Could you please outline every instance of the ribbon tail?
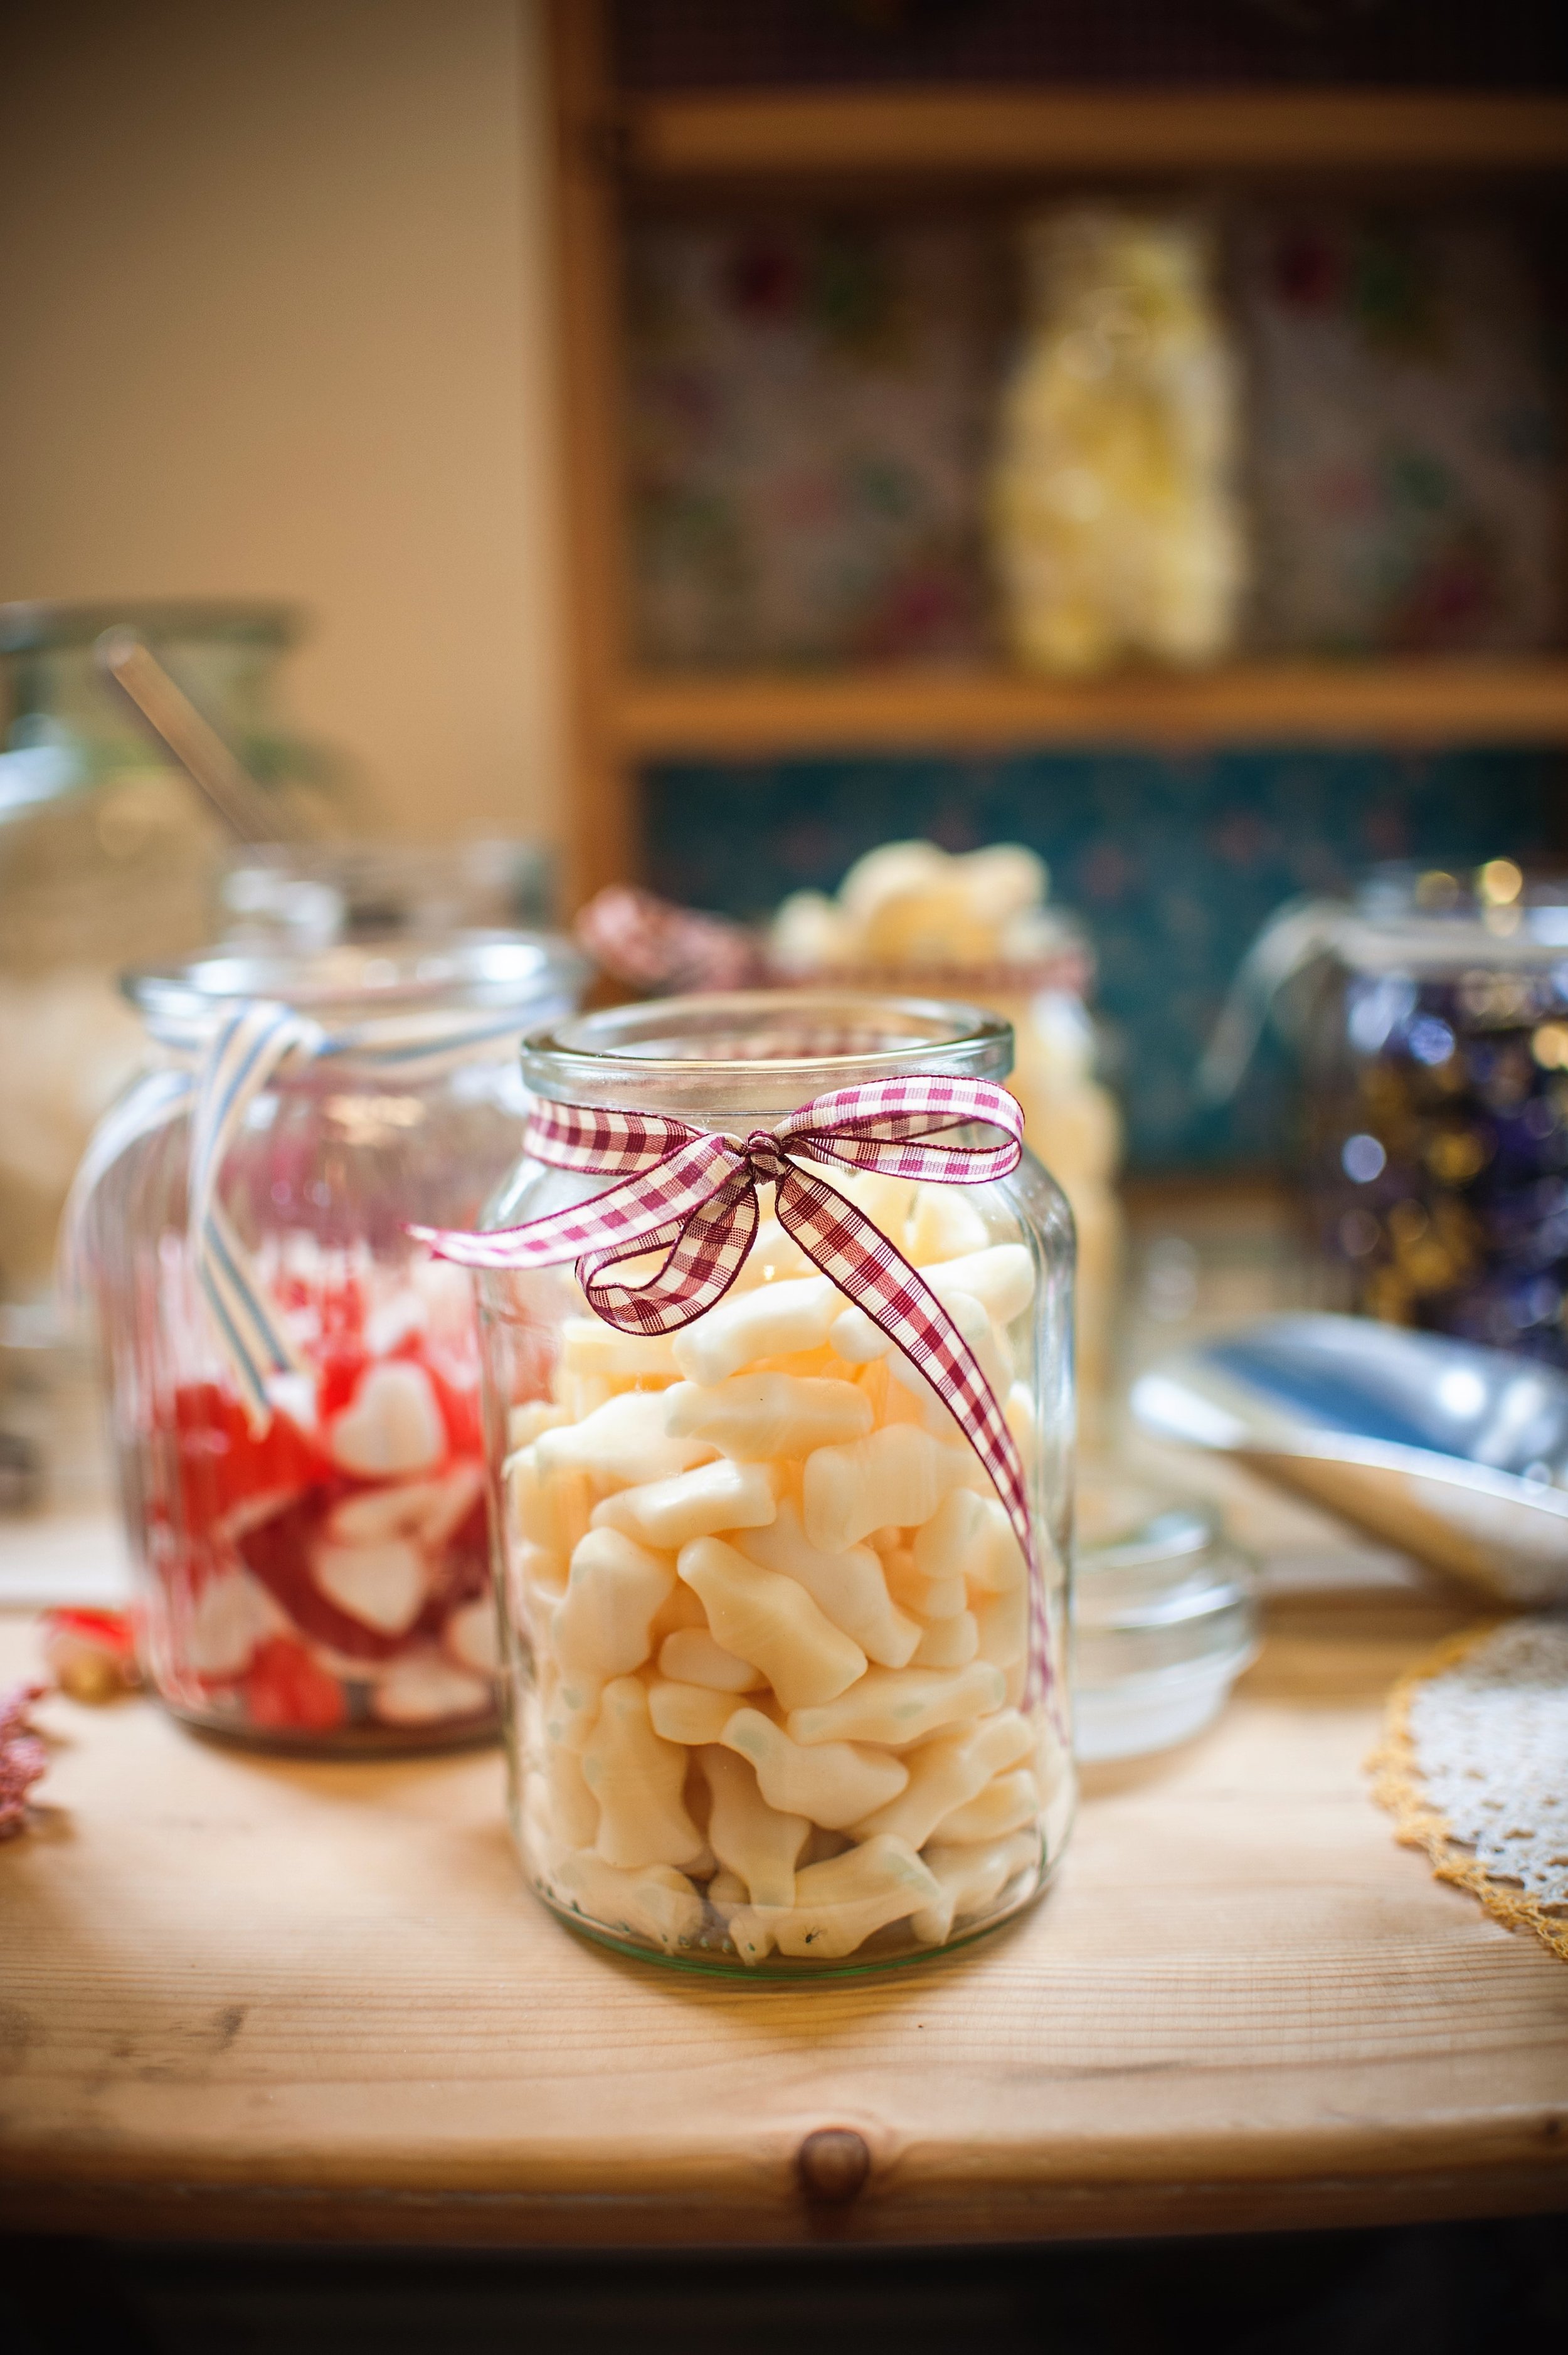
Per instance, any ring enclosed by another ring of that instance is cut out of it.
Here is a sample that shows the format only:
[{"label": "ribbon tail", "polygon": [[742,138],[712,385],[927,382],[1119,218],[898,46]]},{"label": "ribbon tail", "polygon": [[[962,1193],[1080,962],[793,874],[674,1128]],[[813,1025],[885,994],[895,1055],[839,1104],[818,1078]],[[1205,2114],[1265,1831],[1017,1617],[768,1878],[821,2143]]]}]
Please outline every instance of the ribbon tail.
[{"label": "ribbon tail", "polygon": [[608,1253],[603,1264],[660,1246],[674,1228],[701,1213],[709,1200],[745,1170],[742,1159],[726,1139],[699,1134],[653,1167],[623,1178],[603,1191],[572,1206],[510,1228],[481,1232],[410,1225],[406,1231],[448,1262],[477,1269],[515,1270],[555,1264]]},{"label": "ribbon tail", "polygon": [[917,1271],[864,1213],[824,1180],[790,1165],[777,1184],[775,1207],[781,1224],[836,1286],[860,1305],[946,1404],[987,1473],[1019,1540],[1029,1578],[1031,1634],[1029,1681],[1035,1683],[1037,1665],[1048,1662],[1041,1572],[1023,1463],[1016,1441],[984,1370],[945,1308]]}]

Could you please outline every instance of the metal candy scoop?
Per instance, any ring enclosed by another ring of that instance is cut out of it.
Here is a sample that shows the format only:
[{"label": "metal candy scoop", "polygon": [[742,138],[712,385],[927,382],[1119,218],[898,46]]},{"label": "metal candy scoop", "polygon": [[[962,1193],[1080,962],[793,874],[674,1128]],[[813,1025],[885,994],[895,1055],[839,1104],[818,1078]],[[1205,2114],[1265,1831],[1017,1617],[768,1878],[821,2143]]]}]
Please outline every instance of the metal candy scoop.
[{"label": "metal candy scoop", "polygon": [[1297,1315],[1274,1317],[1189,1347],[1157,1362],[1134,1383],[1130,1403],[1140,1424],[1159,1437],[1235,1455],[1259,1473],[1333,1509],[1369,1532],[1512,1604],[1525,1606],[1568,1600],[1568,1377],[1553,1368],[1492,1349],[1345,1316]]}]

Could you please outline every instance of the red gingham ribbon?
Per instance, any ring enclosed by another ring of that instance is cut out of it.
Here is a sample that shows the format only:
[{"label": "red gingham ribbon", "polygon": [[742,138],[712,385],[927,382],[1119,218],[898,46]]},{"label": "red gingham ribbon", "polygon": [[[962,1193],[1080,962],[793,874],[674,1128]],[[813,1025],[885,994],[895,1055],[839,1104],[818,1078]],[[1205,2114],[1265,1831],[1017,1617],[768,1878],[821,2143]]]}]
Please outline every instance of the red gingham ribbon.
[{"label": "red gingham ribbon", "polygon": [[[622,1175],[624,1181],[586,1201],[511,1229],[481,1234],[413,1228],[441,1256],[477,1269],[526,1269],[576,1259],[576,1275],[593,1311],[618,1329],[639,1334],[669,1332],[701,1317],[732,1284],[756,1237],[758,1185],[773,1184],[778,1221],[822,1272],[887,1334],[947,1404],[990,1476],[1021,1543],[1038,1597],[1038,1567],[1025,1474],[1017,1445],[982,1369],[937,1296],[879,1228],[840,1192],[796,1166],[802,1158],[941,1184],[979,1184],[1008,1175],[1020,1158],[1023,1113],[1005,1089],[968,1079],[918,1074],[822,1094],[790,1114],[776,1130],[753,1129],[741,1143],[667,1118],[613,1109],[537,1102],[528,1120],[528,1151],[553,1167]],[[987,1147],[923,1142],[971,1124],[1001,1132],[1003,1143]],[[635,1284],[612,1280],[615,1266],[656,1249],[667,1253],[652,1277]]]}]

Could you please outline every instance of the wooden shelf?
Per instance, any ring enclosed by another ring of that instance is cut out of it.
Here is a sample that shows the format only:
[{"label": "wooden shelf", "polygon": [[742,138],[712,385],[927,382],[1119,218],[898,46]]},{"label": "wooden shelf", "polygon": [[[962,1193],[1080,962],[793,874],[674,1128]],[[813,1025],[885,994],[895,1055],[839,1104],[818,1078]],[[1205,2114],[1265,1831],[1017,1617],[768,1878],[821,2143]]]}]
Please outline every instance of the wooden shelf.
[{"label": "wooden shelf", "polygon": [[623,754],[634,756],[741,756],[810,751],[956,749],[1093,742],[1252,741],[1443,743],[1568,741],[1568,658],[1258,663],[1196,674],[1125,673],[1082,685],[1050,681],[1001,670],[882,668],[832,674],[644,674],[624,679],[611,698],[606,729]]},{"label": "wooden shelf", "polygon": [[899,90],[664,97],[630,103],[619,117],[619,142],[633,171],[656,178],[697,179],[919,173],[995,176],[1096,172],[1154,176],[1173,171],[1428,170],[1503,173],[1560,170],[1568,165],[1568,101],[1557,98],[1370,91],[1011,91],[979,90],[931,91]]}]

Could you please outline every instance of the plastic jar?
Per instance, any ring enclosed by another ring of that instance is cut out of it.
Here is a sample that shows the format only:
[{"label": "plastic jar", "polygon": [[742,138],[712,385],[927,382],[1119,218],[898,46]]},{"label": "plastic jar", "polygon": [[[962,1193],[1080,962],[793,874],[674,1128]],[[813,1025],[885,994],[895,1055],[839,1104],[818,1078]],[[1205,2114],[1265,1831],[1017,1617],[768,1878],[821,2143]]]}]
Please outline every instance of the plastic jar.
[{"label": "plastic jar", "polygon": [[125,986],[165,1056],[108,1117],[85,1160],[73,1221],[75,1258],[98,1305],[123,1508],[139,1581],[144,1664],[165,1702],[190,1723],[275,1745],[379,1750],[478,1734],[494,1726],[496,1652],[475,1325],[470,1281],[407,1236],[405,1220],[471,1219],[517,1155],[527,1104],[515,1063],[518,1032],[572,1002],[582,967],[565,944],[523,935],[468,934],[416,947],[345,948],[305,958],[215,952],[183,967],[133,975]]},{"label": "plastic jar", "polygon": [[[899,1963],[966,1939],[1026,1906],[1054,1870],[1073,1807],[1062,1668],[1072,1437],[1071,1217],[1059,1189],[1026,1151],[1012,1175],[976,1186],[922,1183],[834,1163],[795,1161],[857,1204],[939,1293],[982,1362],[1025,1463],[1036,1565],[1032,1578],[990,1476],[945,1405],[781,1226],[765,1187],[754,1245],[721,1300],[677,1331],[629,1334],[592,1316],[571,1265],[500,1270],[481,1276],[481,1323],[504,1557],[503,1641],[514,1827],[528,1881],[560,1916],[617,1948],[702,1968],[804,1977]],[[754,992],[680,999],[576,1018],[529,1038],[522,1062],[528,1091],[558,1104],[633,1111],[742,1140],[825,1093],[926,1072],[999,1082],[1012,1059],[1008,1026],[970,1007],[910,999]],[[604,1192],[614,1178],[527,1156],[486,1213],[487,1229],[514,1228]]]}]

